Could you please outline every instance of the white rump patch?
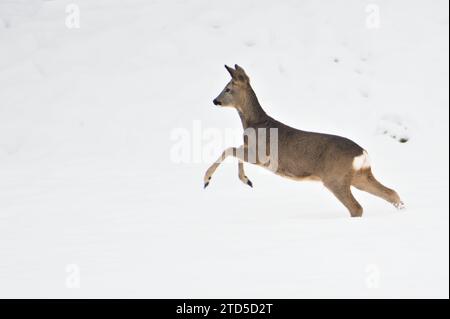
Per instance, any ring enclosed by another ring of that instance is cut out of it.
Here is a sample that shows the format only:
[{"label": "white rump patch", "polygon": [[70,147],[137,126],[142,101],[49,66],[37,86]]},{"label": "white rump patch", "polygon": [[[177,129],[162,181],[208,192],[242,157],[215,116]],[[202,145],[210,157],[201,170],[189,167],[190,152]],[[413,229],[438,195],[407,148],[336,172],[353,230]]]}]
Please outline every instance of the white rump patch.
[{"label": "white rump patch", "polygon": [[370,159],[368,153],[364,150],[362,155],[355,157],[352,164],[353,165],[353,169],[357,171],[363,169],[369,168],[370,166]]}]

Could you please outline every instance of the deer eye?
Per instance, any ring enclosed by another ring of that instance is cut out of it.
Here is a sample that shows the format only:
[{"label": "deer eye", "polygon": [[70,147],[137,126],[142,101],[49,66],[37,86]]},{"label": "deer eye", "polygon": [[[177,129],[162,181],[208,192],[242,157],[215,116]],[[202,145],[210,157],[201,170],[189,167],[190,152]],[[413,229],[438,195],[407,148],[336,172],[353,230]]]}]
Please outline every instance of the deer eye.
[{"label": "deer eye", "polygon": [[227,93],[229,93],[231,90],[232,89],[226,88],[225,91]]}]

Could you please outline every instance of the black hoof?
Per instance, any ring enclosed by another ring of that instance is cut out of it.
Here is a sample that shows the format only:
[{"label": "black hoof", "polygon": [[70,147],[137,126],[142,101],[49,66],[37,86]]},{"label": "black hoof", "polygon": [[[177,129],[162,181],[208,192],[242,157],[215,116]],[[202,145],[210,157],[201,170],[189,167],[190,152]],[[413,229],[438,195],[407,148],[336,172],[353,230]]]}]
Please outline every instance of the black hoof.
[{"label": "black hoof", "polygon": [[204,188],[206,188],[209,184],[209,182],[207,182],[204,184]]},{"label": "black hoof", "polygon": [[253,185],[251,181],[249,179],[247,182],[247,186],[248,185],[253,188]]}]

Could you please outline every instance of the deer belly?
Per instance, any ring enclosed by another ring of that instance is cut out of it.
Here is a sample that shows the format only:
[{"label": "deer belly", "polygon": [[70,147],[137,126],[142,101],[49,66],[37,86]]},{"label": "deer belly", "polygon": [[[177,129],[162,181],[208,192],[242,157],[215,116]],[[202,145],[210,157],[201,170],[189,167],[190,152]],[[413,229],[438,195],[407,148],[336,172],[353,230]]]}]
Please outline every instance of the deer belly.
[{"label": "deer belly", "polygon": [[283,177],[291,179],[297,181],[321,181],[321,178],[315,175],[311,174],[294,174],[280,170],[280,171],[277,172],[277,174]]}]

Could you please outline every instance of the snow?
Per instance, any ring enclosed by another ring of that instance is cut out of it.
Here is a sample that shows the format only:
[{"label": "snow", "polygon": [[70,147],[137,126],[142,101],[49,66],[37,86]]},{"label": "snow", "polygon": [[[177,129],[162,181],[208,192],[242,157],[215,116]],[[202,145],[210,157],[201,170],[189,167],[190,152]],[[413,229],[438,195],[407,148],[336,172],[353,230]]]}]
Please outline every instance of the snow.
[{"label": "snow", "polygon": [[[449,258],[448,21],[448,2],[419,0],[333,1],[185,1],[139,0],[15,1],[0,0],[0,93],[0,297],[48,297],[71,298],[91,297],[244,298],[304,298],[319,297],[394,298],[449,298]],[[351,138],[368,150],[375,175],[386,185],[397,189],[408,209],[400,212],[384,201],[357,190],[353,191],[365,210],[363,219],[351,219],[345,208],[319,183],[288,181],[249,164],[244,167],[254,189],[238,180],[236,160],[230,159],[220,167],[204,191],[202,175],[224,147],[235,146],[241,123],[236,112],[213,107],[212,101],[229,79],[224,64],[244,66],[265,111],[281,121],[302,129],[338,134]],[[66,27],[66,5],[74,3],[80,7],[80,28]],[[380,11],[379,28],[366,27],[368,4],[376,4]],[[188,154],[178,160],[173,149],[183,135],[188,144]],[[404,135],[409,139],[405,144],[398,141]]]}]

